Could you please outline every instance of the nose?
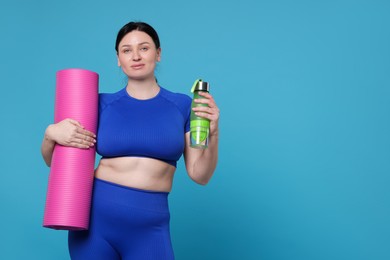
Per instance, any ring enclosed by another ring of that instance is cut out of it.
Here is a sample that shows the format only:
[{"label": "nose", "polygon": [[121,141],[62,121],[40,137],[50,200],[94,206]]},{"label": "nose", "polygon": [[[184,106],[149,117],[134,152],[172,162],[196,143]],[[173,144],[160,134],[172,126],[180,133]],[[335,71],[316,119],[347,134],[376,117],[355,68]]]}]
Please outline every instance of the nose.
[{"label": "nose", "polygon": [[138,50],[135,50],[133,53],[133,57],[131,58],[135,61],[139,61],[141,58],[140,54]]}]

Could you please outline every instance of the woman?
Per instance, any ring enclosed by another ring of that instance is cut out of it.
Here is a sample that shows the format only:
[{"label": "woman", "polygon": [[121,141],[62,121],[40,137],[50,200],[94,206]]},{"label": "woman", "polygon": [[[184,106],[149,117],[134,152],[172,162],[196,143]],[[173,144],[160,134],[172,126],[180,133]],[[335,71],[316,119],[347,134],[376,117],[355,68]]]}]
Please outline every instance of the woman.
[{"label": "woman", "polygon": [[130,22],[121,28],[117,36],[115,49],[117,53],[118,63],[128,78],[127,86],[116,93],[99,95],[99,123],[97,136],[83,128],[78,121],[67,119],[47,127],[42,145],[42,156],[49,167],[55,144],[87,149],[96,144],[97,151],[102,157],[95,171],[94,188],[91,211],[90,227],[88,231],[69,231],[69,248],[72,259],[174,259],[169,230],[169,212],[167,198],[172,186],[176,163],[183,153],[188,176],[197,183],[204,185],[208,183],[216,167],[218,154],[218,130],[219,110],[212,96],[208,93],[202,93],[203,98],[195,101],[209,106],[193,108],[197,115],[210,120],[210,133],[208,149],[203,150],[190,148],[189,125],[189,117],[191,109],[191,98],[186,95],[171,92],[158,85],[154,73],[156,64],[161,58],[161,49],[158,35],[150,25],[140,22]]}]

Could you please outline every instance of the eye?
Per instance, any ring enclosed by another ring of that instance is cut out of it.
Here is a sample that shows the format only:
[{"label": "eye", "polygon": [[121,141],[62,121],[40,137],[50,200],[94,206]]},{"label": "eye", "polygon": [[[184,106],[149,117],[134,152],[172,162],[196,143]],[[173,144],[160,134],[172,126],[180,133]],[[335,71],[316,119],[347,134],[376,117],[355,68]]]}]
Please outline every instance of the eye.
[{"label": "eye", "polygon": [[146,51],[150,48],[146,47],[142,47],[140,50],[145,52]]},{"label": "eye", "polygon": [[123,49],[122,52],[126,54],[130,52],[132,50],[128,49]]}]

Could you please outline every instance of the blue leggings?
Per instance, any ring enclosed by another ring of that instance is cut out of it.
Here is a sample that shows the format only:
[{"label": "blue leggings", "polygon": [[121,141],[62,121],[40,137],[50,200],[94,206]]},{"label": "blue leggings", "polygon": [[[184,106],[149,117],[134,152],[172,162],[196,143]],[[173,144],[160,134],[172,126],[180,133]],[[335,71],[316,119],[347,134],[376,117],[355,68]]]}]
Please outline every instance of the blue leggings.
[{"label": "blue leggings", "polygon": [[117,259],[130,260],[169,260],[174,259],[173,251],[170,238],[169,225],[170,216],[168,204],[168,192],[157,192],[140,190],[127,187],[101,180],[95,178],[90,220],[90,226],[88,231],[69,231],[68,239],[70,256],[72,260],[84,260],[88,259],[101,260],[113,260]]}]

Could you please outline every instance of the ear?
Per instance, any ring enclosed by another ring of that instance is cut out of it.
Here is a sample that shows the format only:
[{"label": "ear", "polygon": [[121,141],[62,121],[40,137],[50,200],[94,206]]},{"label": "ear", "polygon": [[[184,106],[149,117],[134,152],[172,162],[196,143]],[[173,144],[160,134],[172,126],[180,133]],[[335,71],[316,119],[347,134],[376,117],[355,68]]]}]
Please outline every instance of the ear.
[{"label": "ear", "polygon": [[162,52],[161,47],[157,49],[156,61],[159,62],[161,61],[161,50]]},{"label": "ear", "polygon": [[118,67],[121,67],[121,64],[119,59],[119,55],[117,53],[117,57]]}]

